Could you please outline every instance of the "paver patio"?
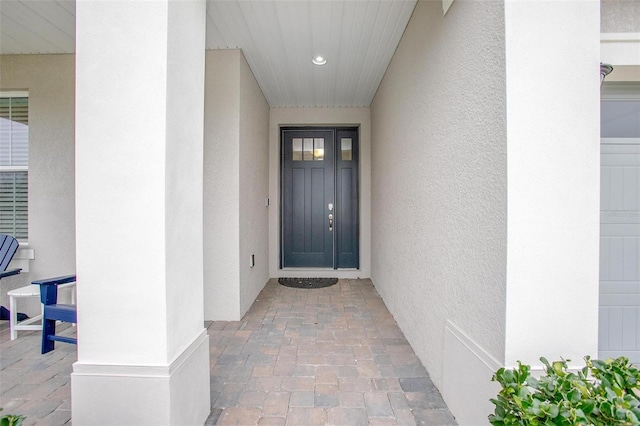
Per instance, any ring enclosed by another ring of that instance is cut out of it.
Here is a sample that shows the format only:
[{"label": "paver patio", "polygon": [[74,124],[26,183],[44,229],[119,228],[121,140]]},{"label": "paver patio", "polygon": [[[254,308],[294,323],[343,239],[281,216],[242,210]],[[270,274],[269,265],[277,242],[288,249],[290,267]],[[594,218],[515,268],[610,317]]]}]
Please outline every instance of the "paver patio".
[{"label": "paver patio", "polygon": [[[427,373],[369,280],[341,280],[335,285],[324,289],[302,290],[282,286],[271,279],[241,322],[207,321],[210,344],[211,413],[205,425],[447,425],[456,423]],[[55,352],[40,355],[40,332],[21,332],[17,340],[10,342],[8,324],[3,321],[0,325],[0,404],[7,413],[27,415],[26,425],[56,425],[71,424],[70,384],[69,377],[76,354],[76,346],[57,343]]]},{"label": "paver patio", "polygon": [[272,279],[264,288],[250,310],[240,322],[214,322],[209,327],[211,354],[211,390],[213,409],[207,424],[334,425],[447,425],[456,424],[435,386],[373,286],[370,280],[340,280],[338,284],[324,289],[302,290],[282,286]]}]

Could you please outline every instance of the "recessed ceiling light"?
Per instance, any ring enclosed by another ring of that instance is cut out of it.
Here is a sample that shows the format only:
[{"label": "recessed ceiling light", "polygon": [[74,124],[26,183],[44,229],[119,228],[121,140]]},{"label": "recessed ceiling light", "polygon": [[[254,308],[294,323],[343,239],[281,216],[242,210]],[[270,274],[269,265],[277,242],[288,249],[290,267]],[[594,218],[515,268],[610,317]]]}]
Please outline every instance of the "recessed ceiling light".
[{"label": "recessed ceiling light", "polygon": [[318,65],[322,65],[326,64],[327,60],[322,56],[319,55],[319,56],[314,57],[312,60],[313,64]]}]

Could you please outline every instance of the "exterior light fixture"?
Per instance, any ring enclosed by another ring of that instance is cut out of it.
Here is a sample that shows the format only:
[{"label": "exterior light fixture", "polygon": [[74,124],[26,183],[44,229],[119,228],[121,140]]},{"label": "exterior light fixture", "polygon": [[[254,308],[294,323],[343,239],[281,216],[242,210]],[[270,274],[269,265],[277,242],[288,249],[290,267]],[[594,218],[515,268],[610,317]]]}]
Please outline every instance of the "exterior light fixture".
[{"label": "exterior light fixture", "polygon": [[319,56],[315,56],[312,60],[312,64],[320,66],[326,64],[327,60],[323,56],[317,55]]},{"label": "exterior light fixture", "polygon": [[606,76],[612,72],[613,68],[614,67],[608,64],[600,63],[600,68],[601,84],[601,86]]}]

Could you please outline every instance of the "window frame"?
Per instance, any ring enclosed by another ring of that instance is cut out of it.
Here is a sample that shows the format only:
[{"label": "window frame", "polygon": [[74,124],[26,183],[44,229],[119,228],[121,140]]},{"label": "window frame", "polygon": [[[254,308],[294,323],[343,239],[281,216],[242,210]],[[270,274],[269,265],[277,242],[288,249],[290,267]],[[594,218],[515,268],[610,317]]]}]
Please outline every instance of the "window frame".
[{"label": "window frame", "polygon": [[[25,98],[29,99],[28,104],[28,109],[30,112],[30,99],[29,92],[24,90],[0,90],[0,98]],[[0,165],[0,173],[7,173],[26,172],[27,176],[27,183],[29,179],[29,157],[27,157],[27,165],[15,166],[6,166]],[[28,246],[29,228],[29,220],[28,216],[29,202],[29,196],[28,183],[27,186],[27,239],[17,238],[21,246]],[[27,138],[27,149],[29,149],[30,141],[30,131]]]}]

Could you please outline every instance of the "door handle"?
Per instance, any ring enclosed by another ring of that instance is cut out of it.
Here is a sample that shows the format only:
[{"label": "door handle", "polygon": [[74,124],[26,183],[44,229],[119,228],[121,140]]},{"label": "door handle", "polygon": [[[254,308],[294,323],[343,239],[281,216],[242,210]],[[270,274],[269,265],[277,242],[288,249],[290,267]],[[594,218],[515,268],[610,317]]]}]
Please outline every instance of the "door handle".
[{"label": "door handle", "polygon": [[332,232],[333,228],[333,214],[329,214],[328,216],[329,222],[329,231]]}]

